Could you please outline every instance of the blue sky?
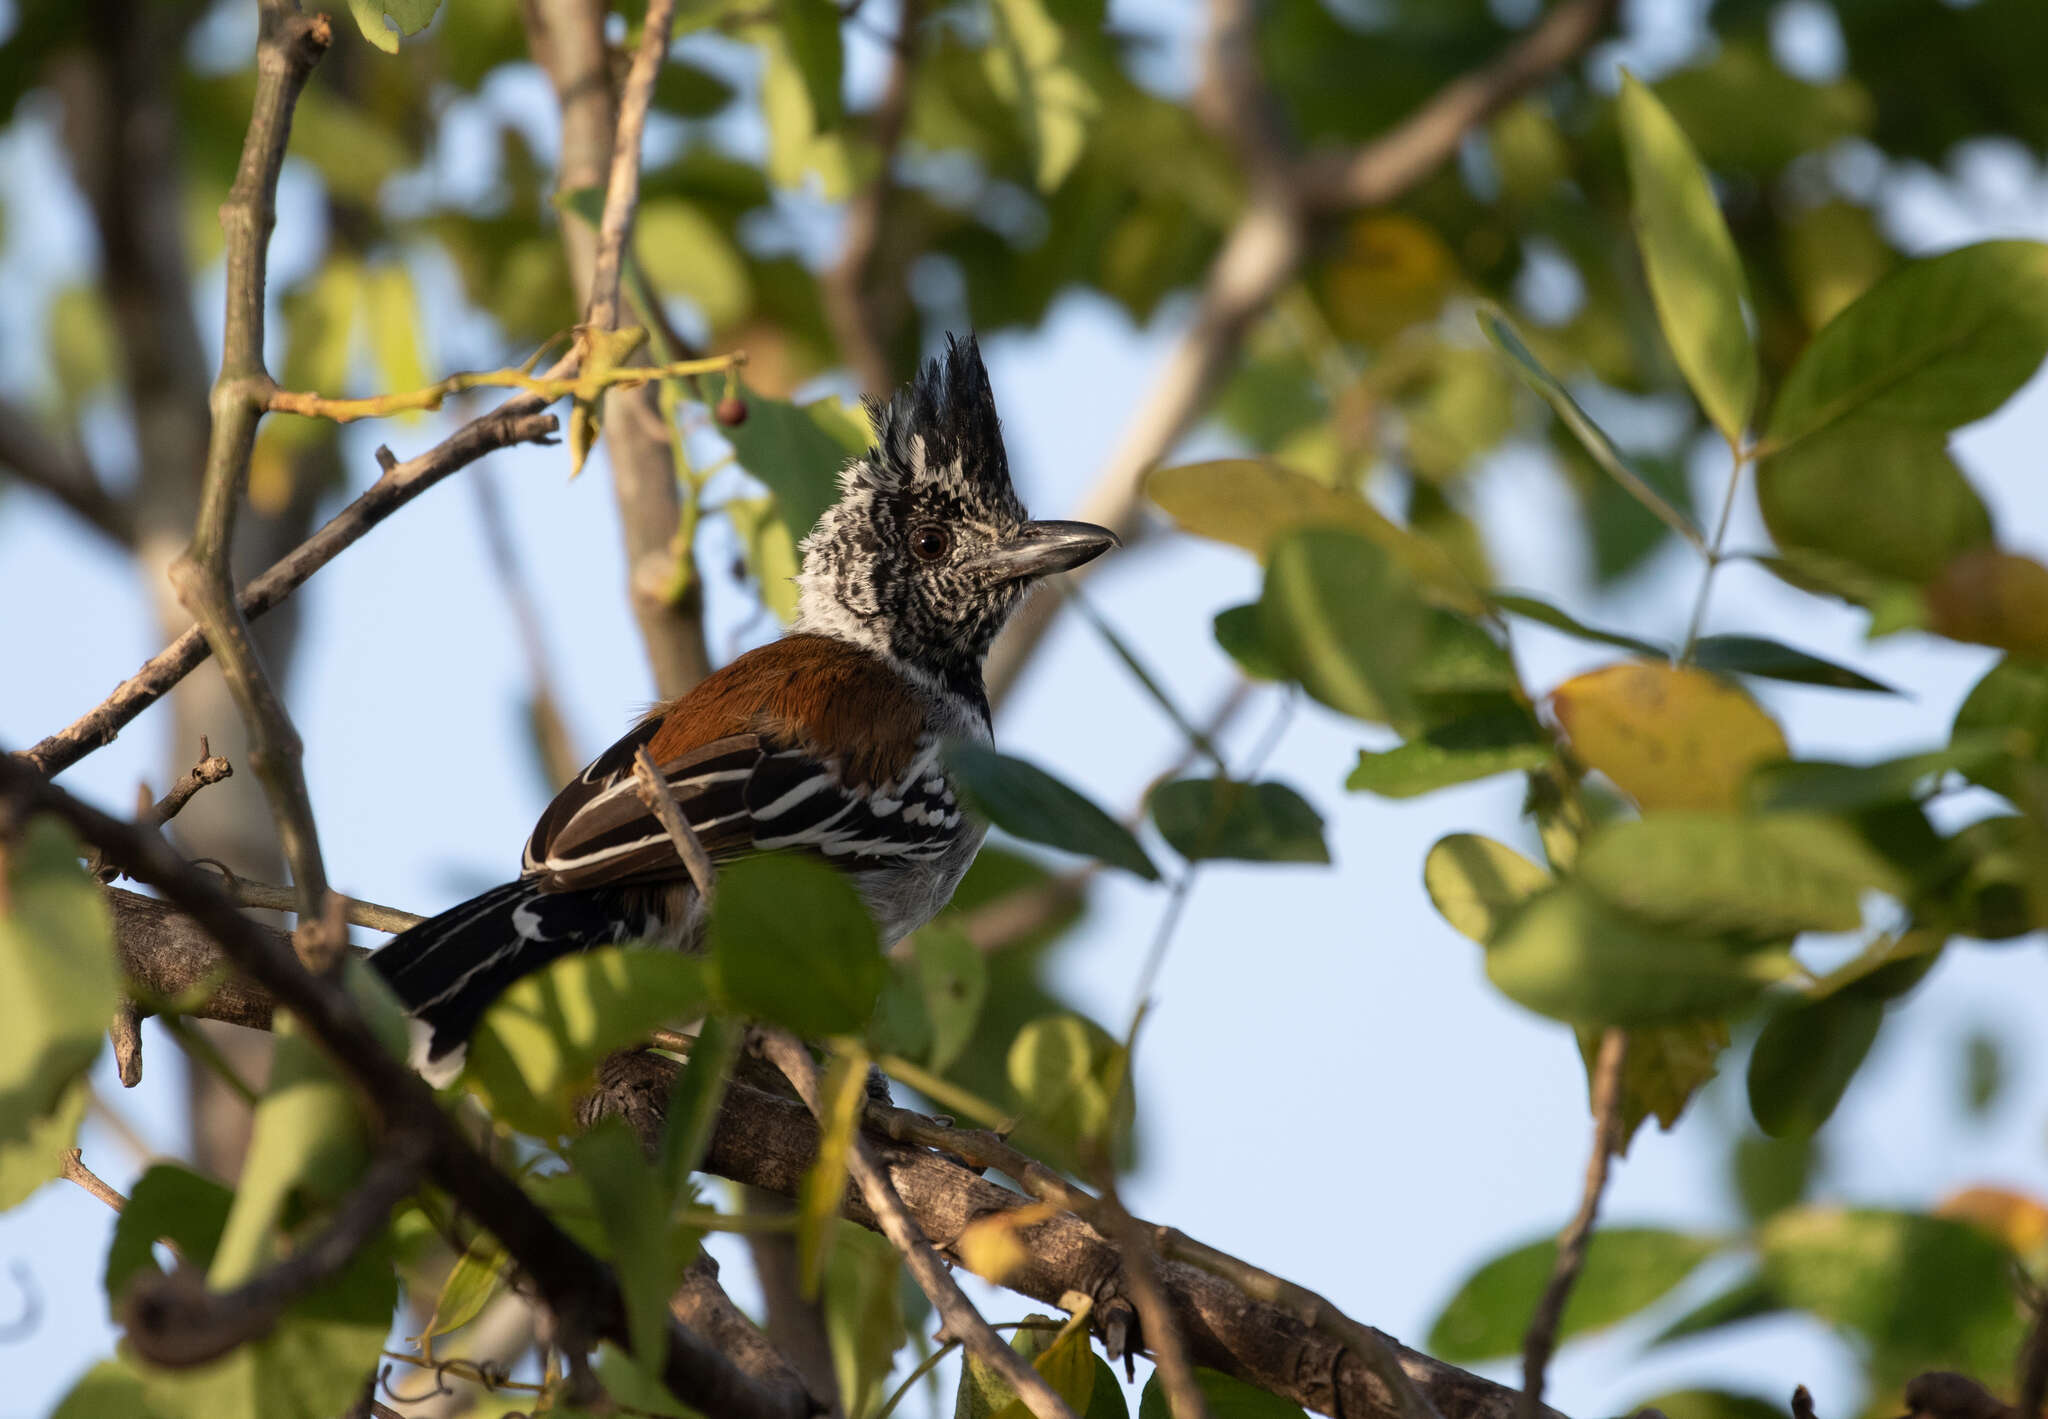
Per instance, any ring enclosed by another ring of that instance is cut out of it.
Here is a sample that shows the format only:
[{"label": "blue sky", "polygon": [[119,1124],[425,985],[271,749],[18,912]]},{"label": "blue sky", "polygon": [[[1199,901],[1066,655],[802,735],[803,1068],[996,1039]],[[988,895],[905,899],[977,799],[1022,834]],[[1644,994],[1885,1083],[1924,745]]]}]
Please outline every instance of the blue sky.
[{"label": "blue sky", "polygon": [[[1477,830],[1520,842],[1518,783],[1501,779],[1400,805],[1342,792],[1343,773],[1376,733],[1308,706],[1295,714],[1266,770],[1305,792],[1327,817],[1334,868],[1209,867],[1174,938],[1136,1066],[1149,1152],[1126,1194],[1135,1209],[1324,1292],[1353,1315],[1413,1342],[1473,1265],[1560,1225],[1575,1200],[1588,1136],[1582,1070],[1567,1031],[1511,1005],[1484,982],[1477,950],[1438,919],[1420,889],[1422,854],[1444,832]],[[293,699],[333,881],[351,894],[429,912],[510,873],[543,795],[523,765],[523,662],[486,561],[469,478],[494,480],[534,587],[578,748],[600,749],[653,694],[622,596],[615,509],[601,468],[571,484],[561,451],[518,449],[436,489],[325,570],[309,588]],[[2048,991],[2048,955],[2036,939],[2000,948],[1958,946],[1893,1017],[1828,1134],[1822,1198],[1920,1207],[1968,1182],[2048,1190],[2048,1053],[2033,1025]],[[159,644],[132,570],[33,495],[0,495],[0,659],[0,745],[30,742],[93,704]],[[1189,313],[1175,302],[1142,328],[1099,299],[1065,299],[1041,330],[986,345],[1019,487],[1038,516],[1074,509]],[[1866,757],[1935,744],[1990,654],[1911,635],[1863,645],[1862,618],[1733,563],[1717,585],[1708,628],[1769,634],[1918,690],[1890,700],[1786,687],[1761,692],[1799,752]],[[1084,625],[1066,620],[997,722],[999,743],[1124,806],[1177,751],[1172,729]],[[1683,628],[1699,569],[1678,547],[1605,596],[1593,593],[1566,490],[1532,451],[1510,447],[1488,462],[1477,507],[1504,584],[1530,588],[1604,625],[1670,638]],[[1682,1383],[1756,1389],[1779,1400],[1803,1381],[1837,1414],[1857,1403],[1851,1357],[1816,1325],[1792,1320],[1643,1358],[1640,1324],[1562,1354],[1550,1396],[1564,1411],[1589,1417]],[[0,1221],[0,1260],[26,1264],[43,1309],[32,1336],[0,1347],[11,1373],[0,1414],[39,1415],[112,1340],[97,1282],[111,1215],[80,1191],[55,1185]],[[1256,591],[1256,570],[1242,554],[1165,535],[1115,558],[1090,586],[1096,604],[1195,709],[1214,703],[1232,680],[1209,617]],[[0,143],[7,229],[0,270],[0,390],[32,394],[41,298],[80,271],[86,232],[54,159],[45,112]],[[2048,237],[2048,181],[2022,154],[1990,148],[1960,153],[1948,172],[1886,173],[1890,228],[1918,252],[1994,235]],[[1608,1218],[1716,1231],[1738,1225],[1721,1143],[1743,1108],[1735,1059],[1676,1134],[1645,1133],[1615,1177]],[[2048,387],[2039,379],[1999,415],[1958,438],[1958,457],[1991,503],[2006,544],[2048,554],[2048,502],[2038,452],[2048,443]],[[1161,890],[1112,878],[1056,968],[1076,997],[1103,1017],[1122,1020],[1165,899]],[[65,777],[71,788],[124,810],[140,776],[161,783],[166,721],[152,713]],[[177,1051],[151,1029],[146,1084],[125,1095],[102,1066],[101,1089],[154,1147],[174,1150],[183,1130]],[[2013,1075],[2003,1106],[1979,1124],[1960,1120],[1962,1036],[1982,1026],[2004,1038]],[[1612,657],[1537,628],[1515,639],[1528,683],[1542,688]],[[349,434],[350,490],[374,477],[373,444],[417,452],[449,425],[434,420]],[[139,1170],[104,1126],[87,1125],[86,1156],[121,1187]],[[310,189],[287,173],[278,275],[314,254],[290,236]],[[436,368],[487,359],[457,322],[434,320]],[[739,594],[713,581],[713,647],[723,654],[744,616]],[[1229,737],[1239,756],[1271,723],[1278,697],[1262,690]],[[1753,499],[1743,496],[1730,542],[1764,545]],[[92,439],[110,470],[133,458],[117,428]],[[1702,494],[1718,491],[1726,469],[1705,452],[1693,468]],[[1158,59],[1164,83],[1185,72],[1184,35]],[[987,1291],[992,1316],[1022,1316],[1026,1303]],[[218,279],[207,280],[200,309],[218,324]],[[1187,452],[1223,446],[1198,432]]]}]

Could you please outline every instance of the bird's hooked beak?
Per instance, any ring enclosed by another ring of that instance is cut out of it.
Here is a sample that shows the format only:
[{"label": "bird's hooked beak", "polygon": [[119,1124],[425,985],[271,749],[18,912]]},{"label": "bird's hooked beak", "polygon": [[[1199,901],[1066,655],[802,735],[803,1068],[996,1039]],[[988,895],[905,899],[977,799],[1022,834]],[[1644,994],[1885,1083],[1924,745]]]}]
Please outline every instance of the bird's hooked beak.
[{"label": "bird's hooked beak", "polygon": [[1122,546],[1117,534],[1097,525],[1075,521],[1037,521],[1025,523],[1004,542],[970,562],[969,569],[988,574],[997,582],[1010,582],[1070,570],[1092,560],[1110,548]]}]

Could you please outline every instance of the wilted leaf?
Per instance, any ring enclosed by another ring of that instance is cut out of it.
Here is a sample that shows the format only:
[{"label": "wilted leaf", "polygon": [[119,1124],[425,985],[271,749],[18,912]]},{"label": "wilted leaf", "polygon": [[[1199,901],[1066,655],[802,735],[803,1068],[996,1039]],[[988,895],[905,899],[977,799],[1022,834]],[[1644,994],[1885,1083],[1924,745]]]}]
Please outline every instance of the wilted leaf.
[{"label": "wilted leaf", "polygon": [[1151,792],[1148,807],[1157,828],[1175,850],[1190,861],[1225,858],[1251,861],[1329,863],[1320,815],[1293,790],[1279,783],[1246,783],[1218,778],[1182,780],[1161,785]]},{"label": "wilted leaf", "polygon": [[1740,446],[1754,404],[1758,372],[1742,308],[1747,292],[1740,260],[1707,177],[1687,137],[1655,95],[1631,75],[1624,75],[1618,107],[1632,190],[1636,232],[1662,327],[1678,364],[1709,417],[1732,446]]},{"label": "wilted leaf", "polygon": [[1485,955],[1489,979],[1509,997],[1536,1012],[1586,1027],[1658,1025],[1720,1015],[1752,999],[1796,968],[1788,952],[1780,948],[1755,948],[1725,938],[1683,933],[1631,918],[1576,882],[1568,881],[1534,898],[1496,931]]},{"label": "wilted leaf", "polygon": [[466,1075],[487,1094],[493,1113],[516,1128],[547,1138],[571,1130],[573,1100],[591,1084],[597,1065],[612,1051],[637,1042],[657,1027],[689,1019],[704,1007],[709,995],[702,960],[669,951],[628,947],[602,947],[567,955],[516,982],[491,1005],[470,1041]]},{"label": "wilted leaf", "polygon": [[1448,923],[1480,945],[1488,944],[1514,912],[1555,882],[1549,871],[1506,845],[1475,834],[1454,834],[1437,841],[1425,859],[1424,884],[1433,903]]},{"label": "wilted leaf", "polygon": [[774,855],[735,862],[722,869],[708,929],[717,992],[737,1012],[775,1022],[810,1040],[859,1031],[867,1022],[887,973],[872,920],[854,886],[840,873],[821,862],[795,856]]},{"label": "wilted leaf", "polygon": [[[1705,1018],[1674,1025],[1631,1029],[1621,1083],[1621,1151],[1625,1153],[1640,1123],[1653,1116],[1666,1131],[1674,1126],[1691,1100],[1718,1074],[1718,1062],[1731,1037],[1725,1020]],[[1597,1064],[1601,1031],[1582,1028],[1576,1032],[1589,1083]]]},{"label": "wilted leaf", "polygon": [[1812,1135],[1831,1115],[1875,1039],[1884,1015],[1885,1003],[1849,989],[1814,1001],[1793,1002],[1777,1010],[1766,1023],[1750,1057],[1747,1082],[1750,1110],[1760,1129],[1773,1139]]},{"label": "wilted leaf", "polygon": [[1659,665],[1619,664],[1573,678],[1553,691],[1552,705],[1577,757],[1605,774],[1646,809],[1723,809],[1737,804],[1744,779],[1756,764],[1785,757],[1788,747],[1777,725],[1740,689],[1704,671]]},{"label": "wilted leaf", "polygon": [[1158,872],[1130,832],[1087,798],[1033,765],[980,746],[956,743],[947,750],[948,767],[975,809],[996,826],[1016,837],[1096,858],[1149,880],[1158,880]]},{"label": "wilted leaf", "polygon": [[487,1233],[478,1235],[458,1259],[444,1280],[427,1323],[416,1338],[426,1339],[451,1333],[474,1321],[508,1283],[508,1255],[503,1246]]},{"label": "wilted leaf", "polygon": [[[1561,1341],[1606,1328],[1648,1307],[1677,1286],[1697,1265],[1717,1249],[1713,1240],[1660,1229],[1633,1227],[1601,1227],[1591,1237],[1580,1278],[1564,1311],[1556,1336]],[[1431,1354],[1456,1364],[1470,1364],[1517,1352],[1556,1259],[1556,1241],[1546,1239],[1523,1245],[1488,1262],[1466,1279],[1432,1324],[1425,1345]]]}]

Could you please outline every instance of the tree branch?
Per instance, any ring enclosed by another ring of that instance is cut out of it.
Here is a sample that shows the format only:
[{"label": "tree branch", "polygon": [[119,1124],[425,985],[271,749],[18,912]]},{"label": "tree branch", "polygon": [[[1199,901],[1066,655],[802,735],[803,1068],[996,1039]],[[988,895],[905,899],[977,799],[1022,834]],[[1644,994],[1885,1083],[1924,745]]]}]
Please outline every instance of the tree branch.
[{"label": "tree branch", "polygon": [[[1266,116],[1269,102],[1256,72],[1247,0],[1215,0],[1198,107],[1249,163],[1250,197],[1205,277],[1196,312],[1075,515],[1109,527],[1130,544],[1140,533],[1144,478],[1190,429],[1236,359],[1245,336],[1296,274],[1308,250],[1312,219],[1399,200],[1454,155],[1465,132],[1582,51],[1606,23],[1619,0],[1562,0],[1496,62],[1455,80],[1394,130],[1352,152],[1289,163]],[[1043,595],[1025,603],[991,659],[987,678],[992,697],[1001,701],[1035,651],[1061,603]],[[1094,566],[1068,575],[1092,576]]]},{"label": "tree branch", "polygon": [[298,895],[302,919],[317,919],[328,889],[317,829],[302,769],[302,745],[283,702],[262,664],[247,622],[236,603],[230,554],[237,511],[244,493],[257,428],[270,382],[263,360],[268,239],[275,224],[275,193],[299,93],[333,38],[326,16],[303,17],[288,0],[264,0],[260,7],[256,94],[234,182],[220,212],[226,247],[226,310],[221,367],[211,398],[212,424],[198,516],[191,544],[170,568],[172,583],[213,650],[248,734],[247,761],[264,788]]},{"label": "tree branch", "polygon": [[[1077,1419],[1073,1412],[1048,1382],[1017,1352],[1007,1345],[972,1305],[906,1209],[887,1173],[878,1165],[864,1137],[856,1131],[848,1152],[847,1169],[880,1229],[901,1254],[910,1273],[942,1319],[943,1331],[1012,1387],[1036,1419]],[[820,1124],[826,1116],[816,1067],[806,1047],[784,1030],[764,1028],[760,1031],[767,1057],[780,1068]]]},{"label": "tree branch", "polygon": [[880,156],[875,178],[847,204],[842,251],[838,259],[820,275],[820,295],[837,344],[868,396],[887,399],[895,381],[869,287],[893,180],[892,168],[908,118],[917,52],[917,28],[922,16],[922,0],[903,0],[890,71],[882,94],[871,116],[872,138]]},{"label": "tree branch", "polygon": [[[534,395],[520,395],[464,426],[432,449],[405,462],[391,462],[372,485],[310,537],[244,587],[237,603],[243,616],[252,621],[277,606],[322,567],[383,520],[446,477],[488,453],[515,444],[546,439],[558,425]],[[211,652],[204,635],[196,627],[185,632],[118,686],[107,699],[66,728],[15,756],[42,774],[54,775],[114,740],[120,730],[202,664]]]},{"label": "tree branch", "polygon": [[8,401],[0,401],[0,468],[7,468],[19,482],[48,494],[104,536],[122,547],[133,547],[137,533],[133,510],[129,503],[109,492],[81,453],[61,447],[27,413]]},{"label": "tree branch", "polygon": [[[609,1267],[581,1247],[508,1176],[489,1160],[442,1109],[431,1091],[402,1061],[387,1053],[351,998],[330,978],[311,975],[292,952],[287,938],[250,920],[197,869],[182,860],[160,837],[109,817],[74,798],[12,757],[0,758],[0,800],[56,815],[130,875],[159,889],[216,941],[227,959],[288,1009],[358,1089],[367,1107],[391,1134],[416,1134],[425,1144],[424,1172],[502,1243],[544,1296],[566,1334],[586,1343],[606,1338],[630,1350],[632,1341],[618,1284]],[[706,1413],[742,1419],[807,1419],[808,1411],[760,1385],[696,1335],[672,1324],[661,1368],[667,1387],[683,1402]]]},{"label": "tree branch", "polygon": [[1624,1029],[1609,1027],[1602,1035],[1592,1080],[1591,1102],[1595,1123],[1594,1136],[1578,1210],[1560,1235],[1550,1276],[1525,1336],[1523,1349],[1524,1383],[1519,1419],[1532,1419],[1542,1399],[1547,1365],[1555,1346],[1557,1328],[1573,1287],[1582,1268],[1609,1173],[1610,1160],[1621,1144],[1622,1087],[1629,1037]]},{"label": "tree branch", "polygon": [[596,329],[609,330],[617,326],[623,260],[632,230],[638,196],[642,139],[654,83],[666,56],[677,0],[648,0],[640,44],[633,57],[621,94],[585,322]]}]

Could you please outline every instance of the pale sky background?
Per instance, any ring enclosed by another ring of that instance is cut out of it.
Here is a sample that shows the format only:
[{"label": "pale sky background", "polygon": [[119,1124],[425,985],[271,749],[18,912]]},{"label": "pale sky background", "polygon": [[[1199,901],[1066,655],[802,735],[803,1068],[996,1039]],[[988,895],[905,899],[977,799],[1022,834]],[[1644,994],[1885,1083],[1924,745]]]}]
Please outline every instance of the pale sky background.
[{"label": "pale sky background", "polygon": [[[1147,1155],[1126,1196],[1139,1211],[1325,1293],[1351,1314],[1415,1344],[1461,1279],[1491,1255],[1557,1229],[1576,1199],[1588,1138],[1583,1073],[1568,1031],[1512,1005],[1484,982],[1478,950],[1438,919],[1419,884],[1423,853],[1443,833],[1475,830],[1526,843],[1514,777],[1396,804],[1343,792],[1342,776],[1375,732],[1310,706],[1298,712],[1265,771],[1301,789],[1326,815],[1334,868],[1208,867],[1177,934],[1136,1064]],[[541,799],[522,741],[523,662],[487,563],[469,479],[491,478],[503,495],[581,751],[600,749],[653,694],[622,596],[615,506],[602,468],[571,484],[560,449],[502,453],[428,494],[321,573],[309,589],[293,698],[332,880],[348,893],[431,912],[510,874]],[[2048,1049],[2039,1036],[2048,960],[2038,937],[1999,947],[1958,945],[1891,1018],[1827,1134],[1822,1199],[1917,1208],[1980,1181],[2048,1192]],[[70,721],[159,646],[132,569],[36,496],[9,491],[0,515],[0,745],[18,747]],[[1190,312],[1181,300],[1137,328],[1105,300],[1066,298],[1039,331],[986,342],[1018,486],[1038,516],[1072,512]],[[1942,743],[1956,704],[1994,656],[1912,634],[1863,645],[1861,615],[1791,591],[1739,562],[1717,584],[1708,628],[1769,634],[1918,690],[1910,700],[1774,686],[1758,690],[1800,753],[1871,758]],[[1652,1320],[1565,1349],[1552,1371],[1551,1402],[1587,1419],[1685,1384],[1751,1390],[1781,1403],[1803,1381],[1829,1416],[1861,1406],[1852,1354],[1816,1323],[1775,1319],[1645,1356]],[[998,741],[1121,809],[1177,750],[1171,728],[1085,625],[1066,620],[998,721]],[[1696,560],[1676,547],[1606,596],[1594,594],[1566,488],[1535,453],[1511,447],[1488,462],[1476,507],[1503,584],[1532,589],[1598,624],[1675,639],[1698,582]],[[113,1341],[98,1282],[112,1215],[81,1191],[57,1183],[0,1221],[0,1262],[26,1267],[42,1317],[27,1337],[0,1344],[0,1415],[41,1415]],[[42,302],[88,262],[92,244],[52,143],[53,106],[38,99],[0,142],[0,391],[34,395]],[[1095,601],[1192,709],[1212,705],[1232,676],[1208,629],[1214,611],[1255,595],[1258,572],[1244,555],[1170,535],[1113,559],[1091,586]],[[1874,173],[1866,153],[1843,161],[1887,182],[1886,222],[1913,251],[1933,252],[1991,235],[2048,238],[2048,179],[2026,154],[1992,148],[1956,154],[1947,170]],[[1643,1133],[1608,1193],[1607,1220],[1724,1232],[1740,1225],[1724,1166],[1729,1126],[1744,1115],[1739,1055],[1675,1134]],[[1958,438],[1957,451],[2014,550],[2048,553],[2048,386],[2038,379],[1999,415]],[[1057,956],[1058,978],[1101,1019],[1122,1022],[1165,892],[1109,873],[1088,924]],[[160,784],[168,720],[153,712],[63,778],[69,788],[125,812],[140,776]],[[150,1026],[145,1084],[124,1094],[103,1060],[99,1088],[156,1146],[173,1151],[184,1137],[178,1051]],[[1696,5],[1630,5],[1630,42],[1598,57],[1654,72],[1688,47]],[[1176,88],[1191,74],[1191,6],[1113,4],[1119,21],[1163,33],[1147,79]],[[1988,1119],[1962,1118],[1962,1039],[1981,1027],[2005,1042],[2012,1083]],[[1542,689],[1613,654],[1524,626],[1515,641],[1528,684]],[[287,167],[273,287],[313,260],[311,180]],[[408,456],[439,439],[447,420],[349,433],[350,494],[373,478],[376,441]],[[427,323],[434,369],[498,363],[484,330],[439,307]],[[537,73],[497,83],[485,101],[552,145],[552,111]],[[1803,63],[1826,70],[1829,26],[1796,4],[1780,29]],[[86,1157],[124,1190],[141,1169],[103,1127],[87,1125]],[[134,467],[125,431],[103,420],[91,442],[110,477]],[[1268,727],[1279,698],[1260,692],[1229,740],[1240,755]],[[713,647],[724,653],[744,606],[714,577]],[[856,36],[849,49],[853,98],[873,92],[875,45]],[[459,141],[418,184],[476,183]],[[792,201],[813,250],[829,252],[834,235],[821,206]],[[1753,500],[1744,493],[1730,545],[1765,543]],[[249,26],[224,20],[203,38],[241,55]],[[1652,1315],[1666,1318],[1714,1286],[1709,1271]],[[991,1319],[1022,1317],[1030,1303],[984,1290]],[[1704,454],[1693,469],[1703,503],[1726,468]],[[200,287],[203,322],[219,325],[218,271]],[[1187,451],[1225,448],[1216,434],[1197,434]]]}]

